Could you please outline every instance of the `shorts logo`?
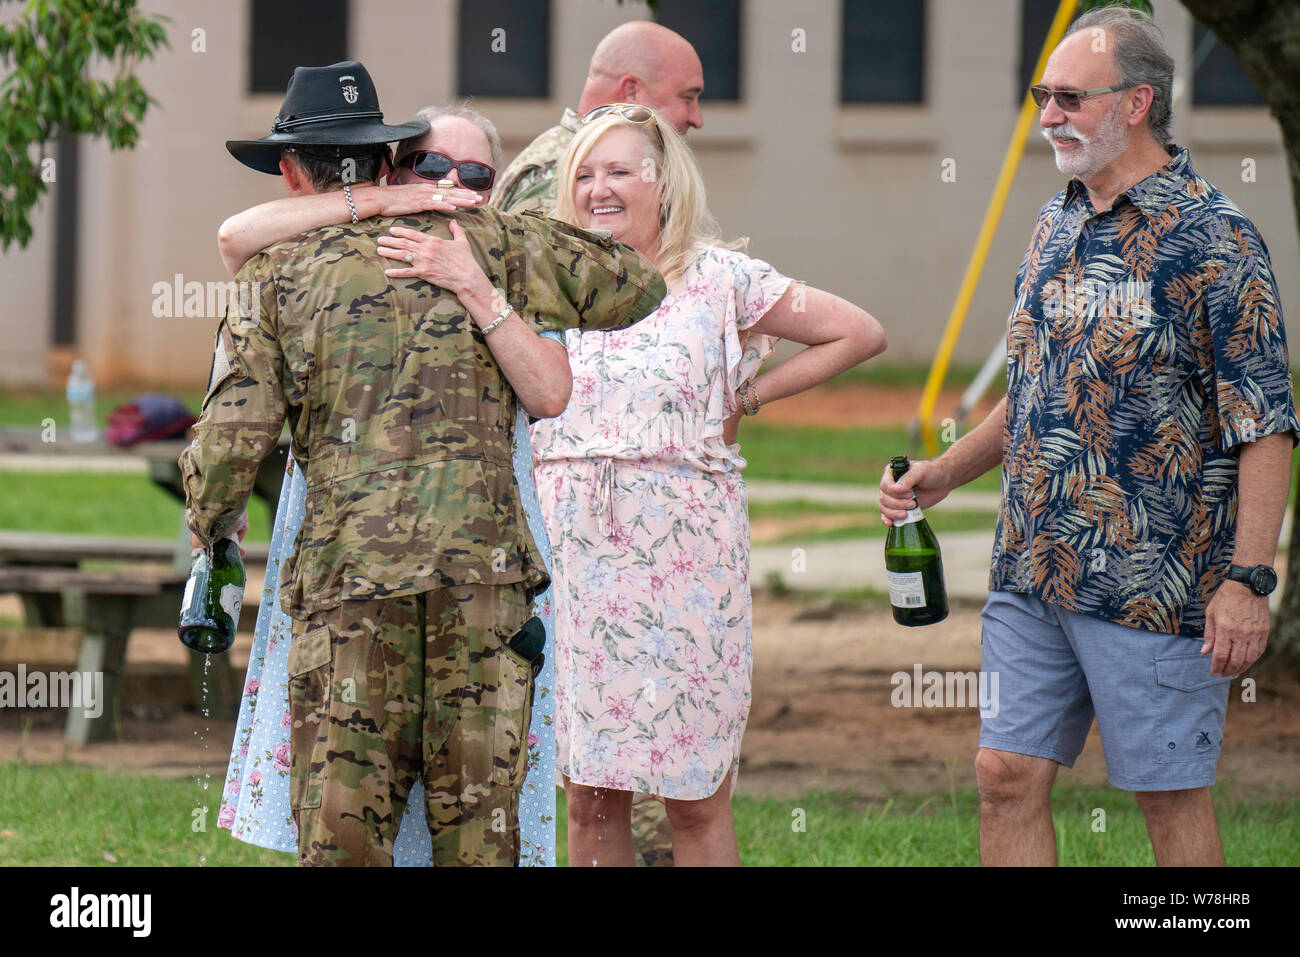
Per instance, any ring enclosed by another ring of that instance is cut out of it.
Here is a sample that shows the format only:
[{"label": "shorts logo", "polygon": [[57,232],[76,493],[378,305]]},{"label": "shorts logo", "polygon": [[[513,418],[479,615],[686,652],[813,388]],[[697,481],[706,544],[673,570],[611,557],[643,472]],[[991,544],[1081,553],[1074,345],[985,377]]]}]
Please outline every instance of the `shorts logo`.
[{"label": "shorts logo", "polygon": [[1213,746],[1213,744],[1207,731],[1198,731],[1197,738],[1195,744],[1196,748],[1209,748]]},{"label": "shorts logo", "polygon": [[[358,87],[354,85],[346,85],[342,87],[342,94],[346,102],[350,104],[354,104],[358,101],[359,92]],[[343,75],[338,78],[341,84],[346,80],[350,80],[355,82],[355,77],[350,75]]]}]

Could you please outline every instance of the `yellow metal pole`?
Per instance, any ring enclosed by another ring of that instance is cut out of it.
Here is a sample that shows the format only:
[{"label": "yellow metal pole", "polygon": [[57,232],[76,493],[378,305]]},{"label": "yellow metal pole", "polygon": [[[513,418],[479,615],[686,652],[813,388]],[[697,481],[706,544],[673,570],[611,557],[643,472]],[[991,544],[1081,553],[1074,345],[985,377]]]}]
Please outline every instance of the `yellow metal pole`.
[{"label": "yellow metal pole", "polygon": [[[998,179],[936,355],[926,382],[917,416],[920,433],[928,456],[933,457],[938,449],[932,420],[941,387],[993,240],[1032,124],[1038,111],[1031,96],[1026,92],[1014,131],[1006,152]],[[1032,81],[1037,82],[1041,78],[1048,56],[1062,38],[1077,5],[1077,0],[1061,0],[1032,75]]]}]

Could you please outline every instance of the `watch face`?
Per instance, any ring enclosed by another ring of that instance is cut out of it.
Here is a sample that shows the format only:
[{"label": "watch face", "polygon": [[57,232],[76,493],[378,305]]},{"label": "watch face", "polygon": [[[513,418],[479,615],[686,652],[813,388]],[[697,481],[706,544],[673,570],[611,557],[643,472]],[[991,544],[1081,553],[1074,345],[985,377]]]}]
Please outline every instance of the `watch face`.
[{"label": "watch face", "polygon": [[1270,568],[1263,566],[1258,566],[1251,571],[1251,586],[1256,593],[1263,595],[1271,594],[1277,583],[1276,573]]}]

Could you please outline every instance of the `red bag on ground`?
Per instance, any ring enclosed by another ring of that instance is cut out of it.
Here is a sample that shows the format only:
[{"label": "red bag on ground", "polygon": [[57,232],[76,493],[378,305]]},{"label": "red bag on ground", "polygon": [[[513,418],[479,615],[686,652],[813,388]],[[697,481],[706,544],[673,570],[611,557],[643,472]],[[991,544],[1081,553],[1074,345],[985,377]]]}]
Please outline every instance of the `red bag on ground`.
[{"label": "red bag on ground", "polygon": [[129,447],[141,442],[183,437],[187,431],[197,420],[179,400],[171,396],[159,394],[143,394],[109,412],[106,419],[105,439],[113,444],[122,447]]}]

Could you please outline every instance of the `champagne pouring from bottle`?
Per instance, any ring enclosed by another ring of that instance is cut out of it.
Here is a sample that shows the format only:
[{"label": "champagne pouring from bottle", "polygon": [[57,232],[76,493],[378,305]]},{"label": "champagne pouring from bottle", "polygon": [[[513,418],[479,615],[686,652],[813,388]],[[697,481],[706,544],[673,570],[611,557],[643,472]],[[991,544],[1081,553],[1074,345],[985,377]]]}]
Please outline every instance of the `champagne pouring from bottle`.
[{"label": "champagne pouring from bottle", "polygon": [[228,537],[220,539],[197,551],[186,586],[182,603],[178,631],[180,639],[187,647],[204,654],[220,653],[228,650],[233,643],[238,624],[246,578],[238,534],[248,527],[244,516]]},{"label": "champagne pouring from bottle", "polygon": [[[889,584],[890,602],[895,621],[906,626],[916,626],[936,623],[945,619],[949,613],[939,543],[914,496],[913,504],[905,519],[895,521],[890,525],[885,544],[885,562]],[[900,455],[891,458],[890,467],[896,482],[911,468],[908,456]]]}]

